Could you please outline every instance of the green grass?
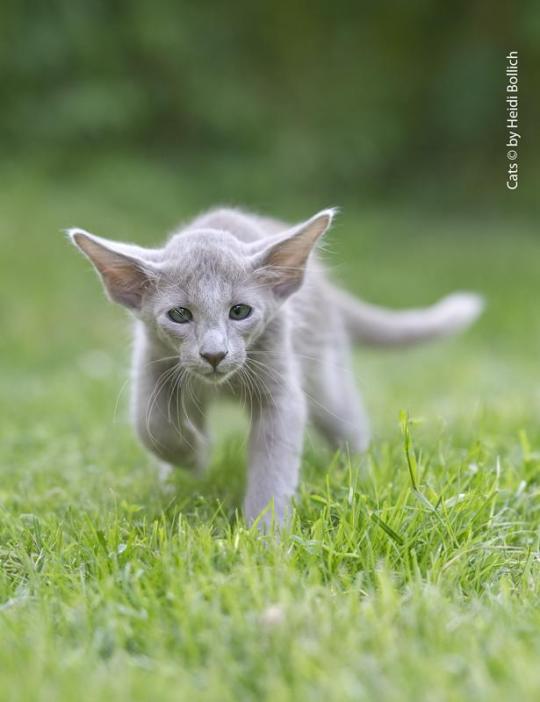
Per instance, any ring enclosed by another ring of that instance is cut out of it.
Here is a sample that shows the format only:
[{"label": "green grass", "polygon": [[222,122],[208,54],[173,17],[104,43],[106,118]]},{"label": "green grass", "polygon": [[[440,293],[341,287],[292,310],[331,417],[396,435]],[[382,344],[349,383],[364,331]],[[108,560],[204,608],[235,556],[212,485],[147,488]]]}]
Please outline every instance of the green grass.
[{"label": "green grass", "polygon": [[[331,236],[328,257],[336,278],[373,301],[397,305],[424,304],[457,287],[484,290],[490,304],[480,324],[465,336],[438,345],[397,353],[358,352],[357,371],[373,419],[374,447],[358,464],[328,453],[312,436],[308,440],[294,524],[280,540],[248,530],[237,515],[243,488],[245,420],[238,410],[216,410],[217,452],[208,477],[197,483],[180,474],[168,485],[161,485],[127,423],[126,362],[129,352],[129,327],[122,312],[106,303],[90,268],[66,243],[59,229],[76,224],[107,236],[151,242],[195,210],[222,198],[147,163],[114,162],[63,178],[13,167],[3,173],[0,197],[1,281],[1,393],[3,408],[0,437],[0,699],[5,700],[318,700],[537,700],[540,695],[540,485],[540,314],[537,309],[540,245],[529,222],[494,221],[487,215],[438,219],[427,214],[379,209],[345,211]],[[265,204],[278,214],[302,217],[329,203],[299,203]]]}]

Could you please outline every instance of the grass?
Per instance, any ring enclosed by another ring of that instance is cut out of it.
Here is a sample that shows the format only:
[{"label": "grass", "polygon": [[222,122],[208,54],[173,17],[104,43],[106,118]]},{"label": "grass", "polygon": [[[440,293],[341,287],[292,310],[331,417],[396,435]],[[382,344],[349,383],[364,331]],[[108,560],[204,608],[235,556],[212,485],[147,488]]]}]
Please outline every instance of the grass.
[{"label": "grass", "polygon": [[[197,483],[180,474],[168,485],[161,485],[127,423],[125,382],[130,330],[121,311],[107,305],[90,270],[58,233],[61,226],[80,225],[101,234],[145,242],[155,241],[178,220],[219,198],[149,164],[118,161],[61,179],[20,167],[5,170],[0,198],[2,359],[0,378],[4,409],[0,430],[0,700],[323,700],[537,700],[540,695],[539,529],[540,525],[540,318],[537,307],[539,245],[530,223],[471,216],[439,220],[426,214],[378,209],[345,212],[332,235],[328,257],[336,278],[374,301],[402,305],[426,303],[455,288],[471,287],[486,292],[490,306],[478,327],[459,339],[403,353],[357,353],[358,378],[374,421],[373,449],[358,462],[329,454],[312,436],[308,439],[295,521],[280,540],[248,531],[238,514],[243,485],[245,420],[236,409],[216,410],[217,452],[208,477]],[[302,217],[329,203],[284,203],[285,214]]]}]

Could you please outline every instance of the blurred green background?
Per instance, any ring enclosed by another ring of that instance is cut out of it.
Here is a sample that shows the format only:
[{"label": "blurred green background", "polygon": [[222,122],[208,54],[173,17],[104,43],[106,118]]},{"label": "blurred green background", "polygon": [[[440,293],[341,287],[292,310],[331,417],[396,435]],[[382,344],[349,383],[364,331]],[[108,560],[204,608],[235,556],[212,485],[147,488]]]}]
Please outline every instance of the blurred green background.
[{"label": "blurred green background", "polygon": [[[540,68],[540,6],[533,0],[510,3],[466,2],[352,2],[292,1],[218,3],[60,0],[39,3],[8,0],[0,8],[2,80],[0,84],[0,139],[5,167],[29,158],[29,167],[39,164],[53,177],[76,177],[114,154],[145,160],[149,169],[158,166],[204,195],[200,202],[222,200],[245,203],[264,209],[287,202],[291,209],[301,200],[316,208],[329,204],[362,205],[377,198],[432,208],[535,209],[538,182],[540,97],[537,80]],[[520,124],[523,134],[519,193],[505,190],[505,56],[512,48],[520,51]],[[120,169],[118,178],[129,177]]]}]

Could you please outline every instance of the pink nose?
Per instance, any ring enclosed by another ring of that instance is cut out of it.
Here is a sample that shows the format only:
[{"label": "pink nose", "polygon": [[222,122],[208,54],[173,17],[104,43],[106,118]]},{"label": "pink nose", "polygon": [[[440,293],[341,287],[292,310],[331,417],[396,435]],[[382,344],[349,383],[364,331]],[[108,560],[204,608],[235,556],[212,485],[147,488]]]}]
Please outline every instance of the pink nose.
[{"label": "pink nose", "polygon": [[215,370],[219,364],[227,354],[227,352],[216,352],[208,353],[200,352],[200,356],[206,360]]}]

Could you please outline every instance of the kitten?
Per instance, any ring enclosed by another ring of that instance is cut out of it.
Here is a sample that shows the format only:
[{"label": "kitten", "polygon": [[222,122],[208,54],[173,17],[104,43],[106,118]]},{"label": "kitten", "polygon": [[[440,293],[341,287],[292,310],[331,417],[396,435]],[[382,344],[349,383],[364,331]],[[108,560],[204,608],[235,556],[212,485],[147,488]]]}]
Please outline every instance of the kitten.
[{"label": "kitten", "polygon": [[[305,222],[290,228],[278,221],[230,209],[216,209],[197,218],[169,239],[163,248],[149,249],[102,239],[77,228],[68,231],[73,242],[89,258],[100,275],[110,299],[128,308],[135,317],[132,407],[135,427],[142,443],[165,463],[202,470],[208,461],[206,414],[208,403],[220,394],[237,397],[249,406],[251,421],[245,516],[252,523],[272,501],[276,520],[282,523],[297,485],[305,425],[308,417],[333,448],[347,447],[354,452],[364,452],[370,440],[367,417],[351,377],[351,342],[388,346],[410,344],[451,334],[468,326],[481,312],[482,299],[471,293],[452,294],[426,309],[395,311],[371,306],[332,286],[313,250],[332,221],[335,210],[324,210]],[[267,509],[260,523],[269,524],[271,511]]]}]

